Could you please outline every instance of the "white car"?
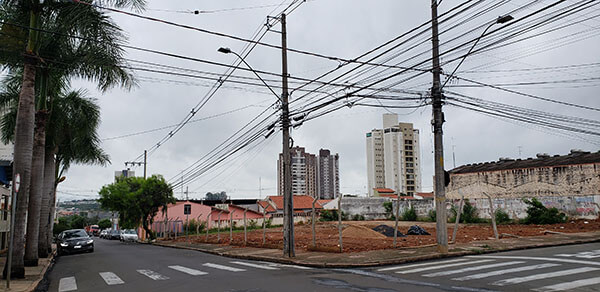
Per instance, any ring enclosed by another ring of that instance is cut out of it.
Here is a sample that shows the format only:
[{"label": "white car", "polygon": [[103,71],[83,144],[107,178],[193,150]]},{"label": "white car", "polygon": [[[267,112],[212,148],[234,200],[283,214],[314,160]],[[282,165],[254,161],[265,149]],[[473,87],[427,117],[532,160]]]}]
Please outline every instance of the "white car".
[{"label": "white car", "polygon": [[120,239],[122,241],[131,241],[135,242],[138,240],[138,236],[135,230],[131,229],[127,229],[125,230],[121,230]]}]

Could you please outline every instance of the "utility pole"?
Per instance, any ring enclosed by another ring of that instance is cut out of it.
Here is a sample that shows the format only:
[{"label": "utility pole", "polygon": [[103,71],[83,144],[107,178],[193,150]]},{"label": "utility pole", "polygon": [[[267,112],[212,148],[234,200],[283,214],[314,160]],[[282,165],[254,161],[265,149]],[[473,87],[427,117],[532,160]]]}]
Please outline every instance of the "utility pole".
[{"label": "utility pole", "polygon": [[144,179],[146,178],[147,174],[147,150],[144,150]]},{"label": "utility pole", "polygon": [[445,186],[443,143],[443,131],[442,127],[444,122],[444,115],[442,109],[442,96],[440,80],[441,71],[439,57],[438,20],[437,6],[438,0],[431,0],[432,18],[432,55],[433,67],[432,105],[433,120],[432,120],[434,136],[434,151],[435,183],[434,181],[435,191],[436,219],[437,249],[441,253],[448,253],[448,243],[446,223]]},{"label": "utility pole", "polygon": [[288,96],[288,81],[287,58],[287,48],[286,17],[285,13],[281,13],[281,18],[282,32],[281,30],[282,40],[282,113],[281,120],[282,118],[283,146],[283,162],[284,184],[284,192],[283,196],[284,202],[284,236],[283,240],[284,246],[284,256],[291,257],[295,257],[294,231],[293,208],[293,199],[291,187],[291,163],[290,146],[289,119]]}]

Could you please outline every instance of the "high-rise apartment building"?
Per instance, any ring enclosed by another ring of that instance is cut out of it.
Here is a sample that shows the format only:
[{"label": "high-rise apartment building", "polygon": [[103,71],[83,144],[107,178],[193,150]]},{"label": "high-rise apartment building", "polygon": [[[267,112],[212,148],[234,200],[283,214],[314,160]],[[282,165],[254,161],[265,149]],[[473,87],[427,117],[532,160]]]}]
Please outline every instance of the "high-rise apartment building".
[{"label": "high-rise apartment building", "polygon": [[317,179],[318,197],[321,199],[332,199],[336,197],[339,193],[339,154],[332,155],[330,151],[326,149],[320,149],[318,159],[317,175]]},{"label": "high-rise apartment building", "polygon": [[[331,155],[329,150],[321,149],[318,156],[309,153],[302,147],[296,146],[290,150],[291,159],[292,195],[305,195],[322,198],[334,198],[339,192],[339,178],[338,163],[339,157],[337,154]],[[278,162],[278,195],[283,195],[283,155],[280,152]]]},{"label": "high-rise apartment building", "polygon": [[397,114],[383,114],[383,129],[375,129],[366,134],[367,154],[367,165],[369,196],[373,196],[373,188],[389,188],[401,193],[411,196],[420,191],[421,187],[420,155],[419,146],[419,130],[414,128],[412,123],[399,123]]}]

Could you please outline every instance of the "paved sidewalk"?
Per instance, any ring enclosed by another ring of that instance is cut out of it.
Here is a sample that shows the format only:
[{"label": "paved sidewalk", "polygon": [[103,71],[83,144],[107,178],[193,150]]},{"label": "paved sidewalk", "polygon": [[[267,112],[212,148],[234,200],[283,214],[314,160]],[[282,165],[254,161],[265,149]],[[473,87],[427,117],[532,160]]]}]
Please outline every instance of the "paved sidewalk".
[{"label": "paved sidewalk", "polygon": [[[40,258],[37,267],[25,267],[25,279],[11,279],[10,284],[10,290],[7,290],[6,285],[6,280],[0,277],[0,291],[9,291],[13,292],[30,291],[34,291],[42,279],[53,262],[55,253],[54,252],[47,258]],[[0,273],[4,269],[6,258],[7,260],[6,254],[3,254],[0,258]]]},{"label": "paved sidewalk", "polygon": [[300,251],[296,250],[296,257],[291,259],[283,257],[282,250],[262,248],[232,246],[221,244],[211,244],[162,241],[153,244],[166,247],[189,249],[235,258],[301,265],[315,267],[344,268],[373,266],[397,264],[440,258],[475,254],[490,253],[502,251],[585,243],[600,242],[600,232],[587,232],[586,233],[552,234],[532,237],[508,238],[494,240],[478,241],[466,244],[451,244],[449,254],[439,254],[435,246],[429,246],[414,248],[391,249],[351,253],[335,253]]}]

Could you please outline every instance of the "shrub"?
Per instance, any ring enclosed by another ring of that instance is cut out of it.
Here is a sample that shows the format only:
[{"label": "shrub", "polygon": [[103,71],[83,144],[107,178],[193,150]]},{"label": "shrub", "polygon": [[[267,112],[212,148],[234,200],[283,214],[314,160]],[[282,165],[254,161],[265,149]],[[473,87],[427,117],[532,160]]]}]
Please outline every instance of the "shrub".
[{"label": "shrub", "polygon": [[[468,199],[465,199],[464,202],[462,212],[460,218],[460,223],[481,223],[483,220],[478,217],[478,211],[476,207],[472,205]],[[448,222],[455,222],[456,220],[457,212],[458,212],[456,207],[452,206],[450,210],[451,214],[452,215],[448,218]]]},{"label": "shrub", "polygon": [[437,219],[437,215],[436,210],[433,210],[433,209],[428,212],[428,216],[427,219],[432,222],[435,222]]},{"label": "shrub", "polygon": [[411,205],[411,208],[407,209],[405,209],[402,215],[401,219],[404,221],[416,221],[417,219],[417,215],[415,210]]},{"label": "shrub", "polygon": [[251,229],[256,229],[258,225],[256,220],[250,220],[248,224],[248,227]]},{"label": "shrub", "polygon": [[506,224],[511,222],[511,220],[508,214],[508,213],[501,209],[497,209],[495,212],[495,219],[497,224]]},{"label": "shrub", "polygon": [[265,222],[265,226],[266,228],[270,228],[272,225],[272,218],[270,218],[264,221]]},{"label": "shrub", "polygon": [[527,212],[527,217],[522,221],[526,224],[548,224],[563,223],[567,221],[566,215],[555,208],[546,208],[540,201],[535,198],[530,199],[532,200],[522,199],[528,205]]},{"label": "shrub", "polygon": [[364,221],[365,219],[365,217],[363,215],[359,214],[355,214],[352,216],[352,220],[355,221]]},{"label": "shrub", "polygon": [[[320,214],[320,221],[337,221],[338,219],[338,211],[336,210],[322,210]],[[348,220],[348,214],[342,212],[342,220]]]},{"label": "shrub", "polygon": [[393,202],[389,201],[391,202],[387,202],[383,203],[383,207],[385,208],[386,217],[390,220],[395,220],[395,216],[393,213]]}]

